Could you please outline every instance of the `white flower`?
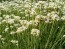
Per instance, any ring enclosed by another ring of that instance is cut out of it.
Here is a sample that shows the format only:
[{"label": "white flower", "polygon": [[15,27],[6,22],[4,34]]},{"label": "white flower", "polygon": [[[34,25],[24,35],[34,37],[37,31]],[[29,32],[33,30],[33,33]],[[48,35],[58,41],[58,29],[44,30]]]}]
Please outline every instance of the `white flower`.
[{"label": "white flower", "polygon": [[63,16],[62,15],[61,20],[65,20],[65,16]]},{"label": "white flower", "polygon": [[35,20],[39,21],[38,22],[42,21],[46,21],[48,18],[48,20],[50,19],[46,16],[41,15],[37,15],[35,18]]},{"label": "white flower", "polygon": [[0,17],[0,22],[2,19],[2,17]]},{"label": "white flower", "polygon": [[58,20],[56,21],[60,20],[60,16],[59,18],[58,14],[55,14],[57,13],[53,11],[53,12],[47,14],[48,18],[49,19],[54,20]]},{"label": "white flower", "polygon": [[30,20],[29,23],[31,25],[37,26],[39,22],[38,20]]},{"label": "white flower", "polygon": [[39,20],[37,21],[43,20],[44,16],[40,15],[37,15],[35,18],[35,20]]},{"label": "white flower", "polygon": [[19,27],[16,32],[19,33],[26,30],[28,28],[24,26],[20,27]]},{"label": "white flower", "polygon": [[2,41],[6,39],[1,37],[3,36],[2,35],[0,35],[0,38]]},{"label": "white flower", "polygon": [[20,20],[21,17],[17,16],[13,16],[15,20]]},{"label": "white flower", "polygon": [[9,27],[5,28],[5,32],[7,32],[9,28],[7,28]]},{"label": "white flower", "polygon": [[32,35],[35,36],[39,36],[40,32],[40,30],[36,29],[32,29],[31,32]]},{"label": "white flower", "polygon": [[47,16],[51,16],[51,13],[48,13]]},{"label": "white flower", "polygon": [[6,40],[4,39],[6,38],[1,38],[2,41]]},{"label": "white flower", "polygon": [[31,15],[36,15],[36,12],[34,8],[32,8],[30,12]]},{"label": "white flower", "polygon": [[25,11],[26,15],[29,11],[27,8]]},{"label": "white flower", "polygon": [[43,4],[45,2],[43,1],[38,1],[39,4]]},{"label": "white flower", "polygon": [[29,26],[29,22],[26,20],[20,20],[20,24],[23,26],[29,27],[27,26]]},{"label": "white flower", "polygon": [[23,6],[26,8],[30,8],[32,6],[28,3],[27,3]]},{"label": "white flower", "polygon": [[49,2],[49,7],[52,8],[56,8],[57,6],[58,5],[54,2]]},{"label": "white flower", "polygon": [[18,41],[16,40],[11,40],[10,42],[17,45],[18,47]]},{"label": "white flower", "polygon": [[65,35],[62,36],[65,37]]},{"label": "white flower", "polygon": [[46,5],[48,3],[45,1],[38,1],[38,5]]},{"label": "white flower", "polygon": [[11,31],[10,34],[15,34],[17,32]]},{"label": "white flower", "polygon": [[2,23],[5,23],[6,22],[5,18],[3,21],[2,19]]},{"label": "white flower", "polygon": [[0,40],[2,37],[2,35],[0,35]]},{"label": "white flower", "polygon": [[59,20],[59,16],[57,14],[53,14],[53,16],[51,16],[52,20],[57,20],[58,21]]},{"label": "white flower", "polygon": [[14,24],[15,27],[19,26],[21,24]]},{"label": "white flower", "polygon": [[2,16],[6,19],[9,19],[11,17],[8,15],[4,15]]},{"label": "white flower", "polygon": [[11,25],[10,28],[11,28],[15,27]]},{"label": "white flower", "polygon": [[14,19],[8,19],[6,23],[13,24],[14,23]]},{"label": "white flower", "polygon": [[2,24],[1,21],[0,24]]},{"label": "white flower", "polygon": [[48,20],[45,20],[45,23],[50,23],[50,19],[46,19]]},{"label": "white flower", "polygon": [[16,40],[11,40],[11,42],[15,44],[16,43],[18,43],[18,41]]}]

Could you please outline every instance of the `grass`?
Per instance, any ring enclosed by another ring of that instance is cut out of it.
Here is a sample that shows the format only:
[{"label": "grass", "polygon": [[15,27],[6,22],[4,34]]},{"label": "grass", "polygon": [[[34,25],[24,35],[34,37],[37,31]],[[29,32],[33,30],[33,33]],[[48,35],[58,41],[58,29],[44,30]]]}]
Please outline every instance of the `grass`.
[{"label": "grass", "polygon": [[63,1],[49,1],[51,0],[47,1],[36,1],[38,2],[34,1],[33,2],[30,0],[26,0],[24,1],[20,0],[16,1],[18,0],[14,0],[12,1],[8,1],[0,2],[0,49],[65,49],[65,13],[64,15],[65,11],[64,13],[65,2]]}]

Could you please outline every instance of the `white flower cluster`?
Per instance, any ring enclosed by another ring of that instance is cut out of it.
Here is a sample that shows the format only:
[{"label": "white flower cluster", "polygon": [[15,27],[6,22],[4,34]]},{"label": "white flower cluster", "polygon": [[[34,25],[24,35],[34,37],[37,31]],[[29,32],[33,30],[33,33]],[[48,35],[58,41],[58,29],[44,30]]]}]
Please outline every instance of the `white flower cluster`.
[{"label": "white flower cluster", "polygon": [[[58,2],[56,0],[54,2],[50,0],[50,2],[47,2],[47,1],[38,1],[38,2],[33,2],[31,3],[30,0],[25,0],[25,1],[22,1],[22,0],[14,0],[14,1],[10,1],[10,2],[7,1],[0,3],[0,10],[3,11],[3,12],[0,13],[4,15],[0,17],[0,24],[6,24],[6,26],[8,26],[8,27],[6,27],[4,31],[7,32],[9,29],[8,23],[10,25],[10,28],[12,28],[15,27],[15,31],[12,30],[10,33],[11,34],[19,33],[24,31],[29,28],[28,27],[30,27],[30,25],[35,27],[35,26],[38,26],[38,25],[40,22],[45,22],[45,23],[52,23],[53,21],[65,20],[65,16],[63,15],[61,16],[59,14],[61,14],[59,11],[61,11],[62,12],[62,14],[64,14],[63,10],[61,9],[62,8],[64,9],[65,5],[64,5],[64,2]],[[10,14],[7,14],[7,13],[10,13]],[[3,12],[5,12],[5,14]],[[24,19],[23,19],[24,16]],[[64,6],[62,7],[62,6]],[[12,11],[14,11],[12,12]],[[15,13],[17,13],[15,14]],[[4,10],[4,11],[3,10]],[[18,14],[18,15],[17,15]]]},{"label": "white flower cluster", "polygon": [[29,24],[33,26],[38,26],[39,21],[37,20],[31,20],[30,19]]},{"label": "white flower cluster", "polygon": [[11,43],[16,44],[18,47],[18,41],[16,40],[11,40]]},{"label": "white flower cluster", "polygon": [[65,16],[63,16],[62,15],[61,20],[65,21]]},{"label": "white flower cluster", "polygon": [[29,22],[26,20],[20,20],[20,24],[23,26],[28,27],[29,26]]},{"label": "white flower cluster", "polygon": [[62,36],[65,37],[65,35]]},{"label": "white flower cluster", "polygon": [[2,37],[2,35],[0,35],[0,40],[4,41],[6,39]]},{"label": "white flower cluster", "polygon": [[31,32],[32,35],[35,36],[39,36],[40,32],[40,30],[36,29],[32,29]]},{"label": "white flower cluster", "polygon": [[17,32],[11,31],[10,34],[15,34]]},{"label": "white flower cluster", "polygon": [[24,26],[20,27],[19,27],[16,32],[18,33],[22,33],[21,32],[26,30],[28,28]]}]

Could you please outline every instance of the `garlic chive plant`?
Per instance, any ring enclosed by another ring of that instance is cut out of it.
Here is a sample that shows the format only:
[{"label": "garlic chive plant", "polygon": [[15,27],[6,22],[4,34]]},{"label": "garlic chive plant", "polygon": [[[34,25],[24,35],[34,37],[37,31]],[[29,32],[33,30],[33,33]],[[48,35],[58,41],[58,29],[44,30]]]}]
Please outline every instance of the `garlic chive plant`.
[{"label": "garlic chive plant", "polygon": [[10,0],[12,1],[8,0],[10,1],[4,1],[0,2],[0,49],[65,49],[65,1],[63,0],[48,0],[44,1],[28,0]]}]

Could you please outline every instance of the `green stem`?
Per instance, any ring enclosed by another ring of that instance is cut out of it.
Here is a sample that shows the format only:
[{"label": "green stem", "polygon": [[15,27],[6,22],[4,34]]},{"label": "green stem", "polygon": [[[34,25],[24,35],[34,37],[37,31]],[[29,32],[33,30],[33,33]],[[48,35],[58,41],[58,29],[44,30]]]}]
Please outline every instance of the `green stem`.
[{"label": "green stem", "polygon": [[[58,41],[57,40],[58,40],[61,34],[61,35],[64,28],[64,26],[62,26],[62,29],[60,31],[59,35],[57,37],[56,40],[55,40],[54,45],[51,47],[51,49],[54,49],[55,46],[57,45]],[[57,42],[56,41],[57,41]]]},{"label": "green stem", "polygon": [[45,46],[45,49],[47,49],[47,47],[48,45],[53,32],[53,29],[54,23],[53,21],[52,27],[50,31],[50,32],[47,42]]}]

